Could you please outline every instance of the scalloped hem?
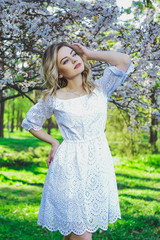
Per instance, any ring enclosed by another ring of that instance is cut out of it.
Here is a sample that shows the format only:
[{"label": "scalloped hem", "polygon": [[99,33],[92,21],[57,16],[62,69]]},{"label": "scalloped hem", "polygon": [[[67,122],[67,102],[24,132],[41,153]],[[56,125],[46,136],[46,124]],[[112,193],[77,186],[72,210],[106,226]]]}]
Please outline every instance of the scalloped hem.
[{"label": "scalloped hem", "polygon": [[[76,230],[70,230],[67,232],[62,232],[64,231],[58,228],[56,228],[53,230],[54,229],[50,227],[44,224],[44,225],[40,222],[38,220],[37,224],[42,226],[42,228],[46,228],[48,231],[53,232],[58,231],[64,236],[66,236],[72,233],[72,232],[77,235],[79,236],[83,234],[87,231],[91,233],[93,233],[97,231],[99,229],[104,230],[102,231],[106,231],[108,230],[108,224],[107,225],[107,226],[103,226],[99,225],[95,228],[94,229],[90,229],[86,228],[84,229],[80,232],[76,232]],[[121,216],[117,216],[112,222],[111,219],[108,223],[111,224],[115,223],[118,219],[121,219]]]}]

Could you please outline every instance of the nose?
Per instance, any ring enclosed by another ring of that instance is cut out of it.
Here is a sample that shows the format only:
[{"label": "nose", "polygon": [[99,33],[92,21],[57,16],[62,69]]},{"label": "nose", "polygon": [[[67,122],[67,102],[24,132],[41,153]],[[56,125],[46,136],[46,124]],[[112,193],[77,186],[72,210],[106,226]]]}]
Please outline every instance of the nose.
[{"label": "nose", "polygon": [[77,61],[76,57],[72,57],[71,59],[72,63],[78,62]]}]

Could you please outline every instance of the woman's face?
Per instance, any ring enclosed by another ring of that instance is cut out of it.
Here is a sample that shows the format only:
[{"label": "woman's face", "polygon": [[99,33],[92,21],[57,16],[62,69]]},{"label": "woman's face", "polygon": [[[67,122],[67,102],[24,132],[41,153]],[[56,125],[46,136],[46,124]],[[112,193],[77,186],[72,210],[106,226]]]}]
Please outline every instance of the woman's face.
[{"label": "woman's face", "polygon": [[61,78],[63,77],[68,80],[71,79],[72,79],[78,75],[80,75],[84,70],[84,64],[82,58],[72,49],[66,46],[64,46],[60,48],[58,52],[57,61],[59,74],[59,78]]}]

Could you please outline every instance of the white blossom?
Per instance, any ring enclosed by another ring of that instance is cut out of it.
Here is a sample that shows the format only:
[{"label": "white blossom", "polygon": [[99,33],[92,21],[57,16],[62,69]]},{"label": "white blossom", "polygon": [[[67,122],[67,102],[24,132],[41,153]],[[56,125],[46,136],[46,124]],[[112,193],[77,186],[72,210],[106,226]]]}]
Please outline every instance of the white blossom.
[{"label": "white blossom", "polygon": [[[127,22],[118,21],[120,13],[115,0],[95,0],[89,1],[67,0],[49,1],[49,7],[45,7],[43,1],[1,0],[0,5],[2,9],[1,16],[3,35],[2,34],[3,42],[2,48],[4,51],[4,71],[1,72],[0,89],[8,88],[12,85],[18,87],[22,92],[26,92],[31,88],[42,85],[43,80],[37,77],[40,66],[40,59],[46,47],[55,41],[79,42],[91,49],[105,49],[123,52],[129,54],[133,59],[135,66],[135,71],[113,95],[114,100],[128,112],[132,127],[140,124],[136,118],[140,112],[147,112],[146,109],[150,107],[153,111],[152,114],[158,117],[160,105],[160,90],[159,86],[160,66],[159,33],[160,26],[158,18],[160,14],[160,8],[158,4],[154,2],[155,9],[148,9],[141,15],[140,11],[136,9],[134,13],[135,19]],[[93,68],[93,78],[102,75],[102,67],[99,63],[98,67]],[[155,102],[153,104],[153,94]]]},{"label": "white blossom", "polygon": [[28,92],[28,87],[24,86],[22,88],[21,86],[21,91],[24,92]]}]

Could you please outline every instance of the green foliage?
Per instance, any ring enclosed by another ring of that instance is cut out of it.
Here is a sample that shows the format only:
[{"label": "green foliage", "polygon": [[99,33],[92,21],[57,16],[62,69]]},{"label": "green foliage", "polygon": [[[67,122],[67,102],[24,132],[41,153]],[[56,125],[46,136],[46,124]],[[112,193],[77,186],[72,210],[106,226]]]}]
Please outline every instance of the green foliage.
[{"label": "green foliage", "polygon": [[125,13],[130,14],[131,12],[131,7],[128,8],[124,10],[127,12]]},{"label": "green foliage", "polygon": [[133,7],[138,7],[136,8],[140,9],[141,13],[143,13],[144,9],[147,8],[153,8],[154,10],[154,7],[151,0],[142,0],[144,1],[140,0],[138,1],[133,1],[132,4]]},{"label": "green foliage", "polygon": [[11,168],[21,169],[27,166],[30,166],[34,164],[32,163],[36,163],[37,166],[39,166],[41,161],[38,159],[43,159],[46,155],[47,150],[49,151],[47,147],[46,151],[45,153],[45,149],[41,147],[36,148],[36,150],[35,151],[33,147],[30,147],[28,150],[28,152],[22,151],[15,154],[16,153],[10,154],[12,153],[2,153],[0,160],[0,166],[7,166]]},{"label": "green foliage", "polygon": [[[24,136],[24,133],[21,132],[25,130],[21,128],[21,125],[22,121],[25,117],[25,115],[28,111],[33,105],[33,104],[28,98],[22,97],[17,97],[19,98],[11,99],[5,102],[4,122],[4,135],[5,137],[9,137],[13,136],[18,137]],[[40,99],[41,96],[39,92],[37,91],[38,92],[28,93],[27,92],[27,96],[28,96],[36,102]],[[54,115],[52,115],[52,122],[55,128],[57,125],[57,124],[55,120]],[[48,120],[46,120],[44,124],[44,126],[48,127],[47,126]],[[29,136],[31,135],[26,133],[25,136]],[[13,94],[13,91],[11,91],[10,94]],[[12,123],[13,125],[13,132],[12,129]],[[17,134],[19,135],[15,135],[14,132]],[[18,132],[17,130],[19,129],[20,131]]]},{"label": "green foliage", "polygon": [[[106,127],[106,136],[113,155],[120,156],[124,156],[133,157],[143,153],[144,154],[148,154],[152,152],[152,148],[150,143],[149,142],[149,132],[139,129],[135,127],[133,132],[129,131],[127,127],[128,126],[130,122],[129,123],[130,120],[125,112],[117,109],[113,104],[109,104],[108,115],[108,117]],[[160,150],[160,138],[158,139],[156,143],[158,150],[159,152]],[[141,124],[142,124],[143,127],[145,124],[145,118]],[[160,135],[160,131],[158,131],[158,136]]]},{"label": "green foliage", "polygon": [[[58,231],[51,233],[37,225],[37,219],[43,185],[47,171],[46,161],[50,149],[49,145],[39,140],[32,137],[12,139],[0,139],[0,160],[1,172],[0,181],[1,179],[0,200],[0,219],[1,223],[0,228],[0,239],[5,240],[15,239],[22,240],[33,240],[37,239],[52,240],[63,240],[62,236]],[[107,231],[98,230],[93,236],[93,240],[149,240],[158,240],[160,221],[159,215],[160,213],[159,203],[160,199],[159,193],[160,165],[160,155],[143,154],[131,159],[131,157],[125,157],[121,158],[117,156],[113,158],[116,172],[122,218],[113,224],[109,224],[109,227]],[[56,135],[60,141],[62,140],[58,132],[51,133]]]}]

